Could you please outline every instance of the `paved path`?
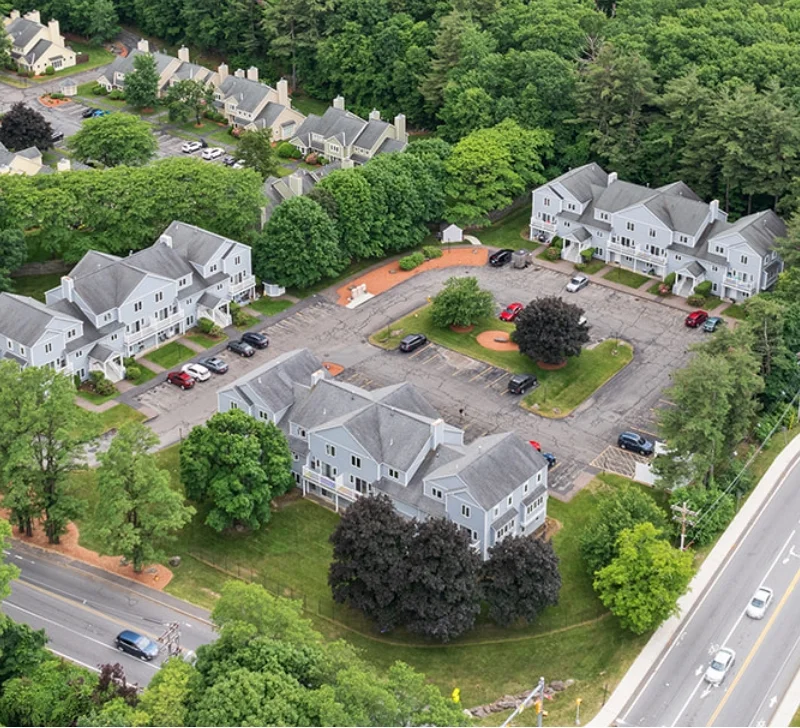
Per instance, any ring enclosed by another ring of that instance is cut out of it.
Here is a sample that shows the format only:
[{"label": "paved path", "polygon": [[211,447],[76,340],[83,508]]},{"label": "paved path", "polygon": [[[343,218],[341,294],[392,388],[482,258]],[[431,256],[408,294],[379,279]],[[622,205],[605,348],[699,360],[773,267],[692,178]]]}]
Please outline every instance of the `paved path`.
[{"label": "paved path", "polygon": [[115,399],[109,400],[100,404],[93,403],[80,396],[75,396],[75,404],[83,409],[97,413],[101,413],[110,409],[117,405],[119,403]]}]

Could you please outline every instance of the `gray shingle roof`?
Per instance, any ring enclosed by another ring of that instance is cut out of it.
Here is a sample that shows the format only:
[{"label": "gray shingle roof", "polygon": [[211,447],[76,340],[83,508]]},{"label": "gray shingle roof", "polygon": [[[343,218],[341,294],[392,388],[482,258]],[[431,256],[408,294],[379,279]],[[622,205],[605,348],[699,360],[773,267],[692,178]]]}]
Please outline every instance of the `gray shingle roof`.
[{"label": "gray shingle roof", "polygon": [[194,269],[178,251],[166,245],[157,243],[154,245],[137,252],[123,260],[124,264],[133,266],[144,271],[175,280],[195,273]]},{"label": "gray shingle roof", "polygon": [[391,125],[387,121],[369,120],[361,133],[358,137],[357,146],[361,147],[370,151],[378,140]]},{"label": "gray shingle roof", "polygon": [[225,99],[235,97],[238,110],[253,113],[270,93],[275,93],[274,89],[260,82],[230,75],[218,86]]},{"label": "gray shingle roof", "polygon": [[566,172],[552,181],[550,185],[560,184],[568,190],[575,198],[584,203],[592,199],[593,186],[605,188],[607,184],[608,175],[597,163],[591,163]]},{"label": "gray shingle roof", "polygon": [[[724,233],[737,232],[752,246],[757,253],[764,255],[774,248],[775,238],[786,236],[786,226],[782,219],[772,210],[767,210],[743,217],[733,223],[729,223]],[[714,239],[709,237],[710,241]]]},{"label": "gray shingle roof", "polygon": [[664,192],[656,195],[646,202],[645,206],[667,225],[672,230],[692,236],[697,236],[699,231],[708,218],[709,214],[709,205],[700,201],[669,192]]},{"label": "gray shingle roof", "polygon": [[501,528],[512,520],[519,515],[518,509],[511,507],[504,513],[497,518],[491,525],[493,529],[497,532]]},{"label": "gray shingle roof", "polygon": [[286,108],[284,105],[273,102],[267,102],[264,108],[253,121],[257,127],[262,128],[271,127],[272,125]]},{"label": "gray shingle roof", "polygon": [[539,497],[544,495],[548,491],[544,485],[537,485],[532,492],[527,495],[521,502],[523,506],[527,506],[534,502]]},{"label": "gray shingle roof", "polygon": [[12,361],[20,365],[27,365],[27,361],[25,358],[18,355],[13,352],[7,350],[3,352],[2,357],[4,359]]},{"label": "gray shingle roof", "polygon": [[51,324],[54,318],[60,318],[67,322],[72,321],[76,324],[80,323],[77,319],[51,310],[43,304],[31,298],[8,293],[0,293],[0,333],[24,346],[32,347],[37,343]]},{"label": "gray shingle roof", "polygon": [[304,146],[312,146],[311,139],[311,134],[319,134],[324,139],[336,138],[342,145],[358,144],[357,138],[367,126],[367,122],[349,111],[329,107],[322,116],[310,114],[296,131],[295,137],[300,139]]},{"label": "gray shingle roof", "polygon": [[96,344],[91,350],[88,355],[89,357],[101,362],[105,362],[115,355],[122,353],[109,348],[101,344]]},{"label": "gray shingle roof", "polygon": [[122,304],[133,291],[148,275],[145,271],[126,264],[124,260],[83,275],[75,275],[75,268],[70,275],[74,282],[75,291],[92,311],[97,314],[107,311]]},{"label": "gray shingle roof", "polygon": [[377,153],[388,153],[402,151],[407,147],[407,143],[390,138],[386,138],[376,152]]},{"label": "gray shingle roof", "polygon": [[617,180],[607,187],[603,189],[599,196],[594,202],[596,208],[605,212],[614,213],[642,202],[654,196],[654,190],[646,187],[625,181]]},{"label": "gray shingle roof", "polygon": [[33,64],[43,56],[51,47],[53,45],[51,41],[43,39],[38,41],[28,53],[24,56],[25,60],[28,64]]},{"label": "gray shingle roof", "polygon": [[387,405],[408,411],[430,419],[438,419],[440,415],[419,392],[414,386],[407,382],[403,382],[398,384],[392,385],[376,390],[371,393],[374,399]]},{"label": "gray shingle roof", "polygon": [[582,242],[590,238],[591,238],[591,234],[587,231],[585,227],[581,226],[576,228],[566,235],[570,235],[580,242]]},{"label": "gray shingle roof", "polygon": [[667,192],[671,194],[676,194],[686,198],[701,202],[702,200],[687,184],[680,180],[655,189],[658,191]]},{"label": "gray shingle roof", "polygon": [[[100,78],[105,78],[110,82],[114,82],[115,73],[119,72],[126,76],[134,70],[134,61],[136,57],[145,53],[136,48],[130,50],[126,57],[117,56],[101,75]],[[175,57],[159,52],[154,52],[149,54],[154,58],[159,77],[171,62],[177,60]],[[124,78],[121,85],[124,86]]]},{"label": "gray shingle roof", "polygon": [[44,26],[26,18],[21,17],[14,20],[6,27],[6,31],[12,38],[13,44],[23,48],[34,39],[37,34]]},{"label": "gray shingle roof", "polygon": [[695,278],[705,274],[705,269],[698,261],[693,261],[687,265],[683,268],[688,274]]},{"label": "gray shingle roof", "polygon": [[199,266],[204,266],[220,251],[226,252],[236,243],[224,237],[189,224],[177,221],[173,221],[162,234],[172,236],[172,248],[187,260]]},{"label": "gray shingle roof", "polygon": [[368,392],[339,381],[322,379],[311,391],[305,401],[299,403],[292,409],[290,420],[305,429],[309,430],[366,406],[371,402]]}]

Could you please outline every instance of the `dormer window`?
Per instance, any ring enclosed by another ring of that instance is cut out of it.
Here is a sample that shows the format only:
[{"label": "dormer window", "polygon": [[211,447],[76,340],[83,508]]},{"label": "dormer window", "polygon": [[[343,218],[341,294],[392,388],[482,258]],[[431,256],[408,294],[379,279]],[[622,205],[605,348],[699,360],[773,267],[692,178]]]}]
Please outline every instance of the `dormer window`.
[{"label": "dormer window", "polygon": [[656,230],[651,228],[649,231],[649,236],[654,238],[655,236],[656,238]]},{"label": "dormer window", "polygon": [[110,312],[108,312],[104,314],[103,320],[106,322],[111,321],[112,317],[112,313]]},{"label": "dormer window", "polygon": [[395,480],[399,481],[400,477],[399,473],[400,472],[392,468],[388,468],[388,477],[389,477]]},{"label": "dormer window", "polygon": [[162,301],[163,301],[163,292],[160,291],[155,293],[155,302],[158,303]]},{"label": "dormer window", "polygon": [[551,203],[551,202],[550,198],[545,197],[543,201],[544,206],[549,207]]},{"label": "dormer window", "polygon": [[434,498],[441,500],[443,500],[443,492],[441,489],[434,487],[431,488],[431,493]]},{"label": "dormer window", "polygon": [[600,212],[599,215],[600,219],[606,221],[610,218],[609,217],[608,213],[602,212]]},{"label": "dormer window", "polygon": [[628,231],[634,231],[635,229],[635,224],[629,221],[626,223],[626,227]]},{"label": "dormer window", "polygon": [[509,495],[507,499],[507,507],[511,507],[513,503],[513,495]]},{"label": "dormer window", "polygon": [[178,287],[181,288],[185,287],[188,283],[188,277],[184,277],[178,280]]},{"label": "dormer window", "polygon": [[76,337],[76,329],[72,328],[74,329],[70,329],[67,333],[67,339],[69,340]]},{"label": "dormer window", "polygon": [[684,235],[680,235],[679,238],[680,242],[683,243],[688,243],[688,237]]},{"label": "dormer window", "polygon": [[209,268],[209,273],[213,273],[217,271],[218,267],[217,264],[215,264]]}]

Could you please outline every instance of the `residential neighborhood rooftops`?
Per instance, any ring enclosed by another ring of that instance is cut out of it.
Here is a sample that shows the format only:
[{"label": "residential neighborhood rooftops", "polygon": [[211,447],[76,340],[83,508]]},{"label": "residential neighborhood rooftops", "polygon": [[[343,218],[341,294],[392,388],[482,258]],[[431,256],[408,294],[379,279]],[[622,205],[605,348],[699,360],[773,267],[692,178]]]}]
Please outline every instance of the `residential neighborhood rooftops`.
[{"label": "residential neighborhood rooftops", "polygon": [[18,17],[10,22],[6,27],[6,31],[11,37],[14,45],[23,48],[29,44],[36,36],[40,32],[42,25],[34,21],[24,17]]},{"label": "residential neighborhood rooftops", "polygon": [[233,75],[229,75],[220,83],[218,90],[227,98],[234,98],[237,104],[237,111],[243,111],[247,113],[255,112],[268,94],[277,92],[273,88],[259,81]]},{"label": "residential neighborhood rooftops", "polygon": [[222,256],[227,254],[235,246],[234,242],[222,236],[190,224],[174,220],[161,235],[161,240],[171,239],[170,246],[182,257],[200,266],[204,266],[208,262],[223,249]]},{"label": "residential neighborhood rooftops", "polygon": [[60,318],[66,324],[71,322],[80,323],[75,319],[65,314],[60,315],[34,299],[9,293],[0,293],[0,330],[4,335],[25,346],[32,347],[40,340],[55,318]]}]

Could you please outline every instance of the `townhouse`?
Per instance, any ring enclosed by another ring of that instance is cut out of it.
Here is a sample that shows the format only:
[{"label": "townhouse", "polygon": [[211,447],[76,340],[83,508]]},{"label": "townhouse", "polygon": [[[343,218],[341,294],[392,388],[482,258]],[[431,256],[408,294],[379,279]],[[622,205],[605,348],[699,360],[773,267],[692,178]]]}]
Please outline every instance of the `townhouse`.
[{"label": "townhouse", "polygon": [[492,434],[464,444],[464,431],[445,422],[438,413],[408,382],[369,391],[329,377],[322,363],[307,349],[298,349],[275,358],[218,392],[218,411],[240,409],[254,417],[277,424],[287,436],[293,459],[293,475],[304,496],[317,498],[339,511],[363,495],[382,494],[389,496],[398,512],[410,518],[446,517],[468,533],[474,549],[486,560],[490,548],[508,535],[529,535],[544,525],[547,505],[547,463],[536,450],[512,433]]},{"label": "townhouse", "polygon": [[124,378],[123,358],[139,354],[183,333],[201,318],[208,318],[223,327],[231,324],[229,305],[231,300],[253,297],[256,282],[251,270],[251,252],[249,246],[178,221],[170,224],[154,245],[124,258],[96,251],[88,252],[61,282],[60,286],[47,291],[45,304],[30,298],[7,293],[0,294],[0,354],[25,366],[46,366],[87,379],[91,371],[100,370],[113,382]]},{"label": "townhouse", "polygon": [[591,248],[595,258],[662,279],[675,272],[674,294],[688,297],[699,283],[711,281],[713,295],[732,300],[747,298],[773,286],[784,265],[775,250],[775,240],[785,235],[785,223],[771,210],[754,213],[730,223],[716,200],[705,203],[684,183],[679,181],[655,189],[619,180],[616,173],[608,173],[594,162],[569,171],[533,191],[530,236],[550,240],[559,235],[564,241],[562,257],[573,262],[581,262],[581,252]]},{"label": "townhouse", "polygon": [[22,174],[31,176],[42,172],[43,168],[43,164],[42,155],[38,148],[32,147],[16,152],[11,152],[0,141],[0,175],[11,174]]},{"label": "townhouse", "polygon": [[50,66],[56,71],[75,66],[77,61],[76,53],[66,45],[64,37],[60,32],[60,25],[58,20],[50,20],[47,25],[42,24],[40,13],[34,10],[21,17],[19,10],[12,10],[9,16],[3,19],[4,28],[11,41],[10,56],[20,69],[39,75],[44,74]]},{"label": "townhouse", "polygon": [[267,203],[262,209],[262,216],[261,221],[262,227],[267,222],[278,205],[288,199],[310,193],[316,185],[322,179],[332,172],[341,169],[350,169],[354,166],[352,160],[347,160],[343,162],[335,161],[314,169],[298,169],[288,176],[282,177],[271,176],[266,179],[262,189]]}]

